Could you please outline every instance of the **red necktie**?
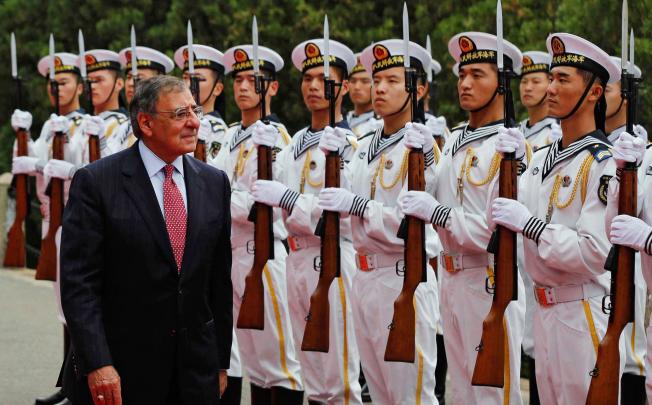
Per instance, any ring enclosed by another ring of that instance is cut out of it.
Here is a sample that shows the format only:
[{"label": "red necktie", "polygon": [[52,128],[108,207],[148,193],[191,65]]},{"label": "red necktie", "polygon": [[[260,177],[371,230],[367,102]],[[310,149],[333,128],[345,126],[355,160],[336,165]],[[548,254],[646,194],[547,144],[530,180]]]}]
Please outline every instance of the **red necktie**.
[{"label": "red necktie", "polygon": [[163,202],[166,225],[178,270],[180,273],[185,245],[187,216],[185,207],[182,196],[172,177],[174,170],[174,166],[169,164],[164,167],[165,173],[165,179],[163,185]]}]

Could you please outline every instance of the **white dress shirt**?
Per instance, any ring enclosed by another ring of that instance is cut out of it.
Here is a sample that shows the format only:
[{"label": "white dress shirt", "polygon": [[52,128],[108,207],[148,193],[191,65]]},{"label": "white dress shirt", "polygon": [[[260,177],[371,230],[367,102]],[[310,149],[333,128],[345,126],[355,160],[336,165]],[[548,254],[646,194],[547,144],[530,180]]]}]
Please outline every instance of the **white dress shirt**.
[{"label": "white dress shirt", "polygon": [[[164,217],[165,215],[163,201],[163,185],[165,178],[164,168],[167,164],[155,154],[140,140],[138,144],[139,151],[156,196],[159,206]],[[183,156],[179,156],[171,163],[175,168],[172,175],[173,180],[180,192],[187,212],[187,203],[186,188],[184,179]]]}]

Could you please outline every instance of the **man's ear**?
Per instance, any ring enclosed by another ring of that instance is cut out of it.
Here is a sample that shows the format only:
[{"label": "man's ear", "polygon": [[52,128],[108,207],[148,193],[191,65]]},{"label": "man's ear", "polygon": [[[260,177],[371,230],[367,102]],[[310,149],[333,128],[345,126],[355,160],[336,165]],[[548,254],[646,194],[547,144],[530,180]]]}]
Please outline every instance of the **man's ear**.
[{"label": "man's ear", "polygon": [[420,100],[423,98],[426,93],[426,89],[427,87],[423,84],[418,84],[417,87],[417,99]]},{"label": "man's ear", "polygon": [[279,86],[279,82],[275,80],[270,83],[267,94],[271,96],[276,96],[276,95],[278,92]]},{"label": "man's ear", "polygon": [[118,92],[122,90],[124,88],[125,82],[123,78],[122,77],[118,77],[116,80],[115,90]]},{"label": "man's ear", "polygon": [[596,102],[599,100],[604,93],[604,89],[600,84],[596,83],[594,83],[588,97],[590,101]]},{"label": "man's ear", "polygon": [[213,95],[217,97],[218,96],[222,93],[224,89],[224,84],[221,82],[217,82],[219,83],[216,83],[213,93]]},{"label": "man's ear", "polygon": [[137,118],[138,124],[141,131],[144,137],[148,137],[152,136],[153,132],[152,127],[153,120],[153,116],[149,113],[139,112]]}]

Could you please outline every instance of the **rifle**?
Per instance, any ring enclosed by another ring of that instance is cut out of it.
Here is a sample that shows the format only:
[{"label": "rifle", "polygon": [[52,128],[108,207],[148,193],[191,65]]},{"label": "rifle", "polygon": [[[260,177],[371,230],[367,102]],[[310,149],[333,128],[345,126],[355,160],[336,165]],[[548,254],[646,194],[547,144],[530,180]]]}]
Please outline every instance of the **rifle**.
[{"label": "rifle", "polygon": [[[23,226],[25,220],[27,216],[29,200],[27,189],[27,174],[16,174],[15,177],[16,204],[14,221],[7,234],[7,246],[3,265],[6,267],[24,267],[26,258],[25,241],[25,237]],[[16,84],[16,90],[17,104],[19,108],[22,106],[22,85],[20,77],[18,76],[17,65],[15,37],[14,32],[11,35],[11,52],[12,76]],[[18,128],[16,132],[17,156],[28,156],[28,134],[24,128]]]},{"label": "rifle", "polygon": [[[255,203],[249,215],[249,221],[254,222],[254,258],[252,267],[245,279],[245,287],[242,301],[237,321],[237,328],[264,330],[264,287],[262,277],[268,260],[274,260],[273,210],[270,206],[260,203]],[[269,80],[260,72],[258,54],[258,40],[257,23],[254,15],[252,28],[253,38],[253,52],[256,93],[261,95],[261,119],[264,120],[266,115],[266,104],[265,99],[267,88],[265,81]],[[258,179],[267,180],[272,180],[272,160],[271,147],[260,145],[257,148],[257,161]]]},{"label": "rifle", "polygon": [[[517,300],[518,296],[517,284],[518,280],[516,233],[502,226],[498,226],[492,235],[487,251],[494,254],[494,287],[489,286],[489,279],[486,280],[486,291],[493,294],[491,309],[483,322],[482,333],[480,343],[476,349],[478,353],[472,378],[472,385],[481,386],[504,387],[505,353],[506,348],[504,316],[507,307],[512,300]],[[501,1],[498,0],[497,11],[497,37],[499,81],[498,93],[503,95],[504,101],[504,127],[514,127],[514,113],[509,79],[512,73],[510,67],[504,67],[503,56],[502,15]],[[517,165],[515,153],[508,153],[501,158],[499,177],[499,196],[504,198],[517,199]]]},{"label": "rifle", "polygon": [[[596,364],[594,368],[590,373],[591,381],[586,401],[586,405],[605,404],[618,404],[620,376],[620,364],[619,341],[623,330],[627,324],[635,320],[635,309],[634,305],[635,295],[634,279],[635,275],[635,249],[614,244],[606,260],[605,269],[611,271],[611,284],[610,295],[603,297],[602,309],[605,314],[609,314],[607,330],[598,348]],[[627,55],[627,2],[624,0],[623,7],[622,58],[621,95],[627,102],[626,117],[626,131],[632,135],[636,108],[634,82],[633,75],[628,72]],[[635,162],[628,162],[623,169],[620,179],[618,214],[623,215],[637,216],[637,169]],[[634,60],[633,32],[630,51],[630,63]],[[606,297],[610,297],[610,303],[606,304]]]},{"label": "rifle", "polygon": [[[196,104],[201,106],[199,79],[195,74],[194,67],[194,56],[193,37],[191,21],[188,19],[187,30],[187,38],[188,46],[187,44],[188,62],[188,73],[190,81],[190,90]],[[198,139],[194,153],[195,158],[206,163],[206,142],[202,139]]]},{"label": "rifle", "polygon": [[[385,361],[413,363],[415,358],[416,344],[416,317],[414,299],[415,292],[419,284],[427,281],[427,259],[425,247],[425,222],[412,216],[406,216],[402,221],[398,231],[397,237],[404,239],[404,281],[402,289],[394,303],[394,311],[384,357]],[[409,45],[409,31],[407,7],[404,2],[403,17],[404,59],[406,91],[411,99],[411,108],[412,122],[418,117],[418,100],[417,93],[418,77],[416,69],[410,66]],[[424,158],[422,149],[411,149],[408,158],[408,190],[425,191]]]},{"label": "rifle", "polygon": [[[329,302],[329,290],[334,279],[341,276],[340,224],[339,212],[324,211],[318,223],[315,234],[321,238],[320,253],[321,258],[319,279],[316,287],[310,298],[310,307],[306,322],[301,349],[306,351],[329,352],[330,307]],[[329,78],[330,74],[329,29],[327,15],[324,22],[324,75],[325,97],[329,102],[329,125],[335,128],[335,109],[336,99],[335,88],[342,85]],[[326,156],[325,181],[325,187],[340,187],[340,157],[338,151],[331,151]]]},{"label": "rifle", "polygon": [[[35,277],[38,280],[45,280],[56,281],[57,255],[57,249],[55,241],[56,233],[62,222],[63,202],[63,180],[58,178],[50,178],[50,219],[47,234],[42,240],[40,254]],[[54,77],[54,41],[52,35],[50,38],[50,53],[51,57],[50,72],[50,83],[52,96],[54,97],[56,114],[60,114],[59,92],[58,83]],[[64,132],[56,132],[53,139],[52,150],[52,159],[64,160]]]},{"label": "rifle", "polygon": [[[87,74],[84,40],[81,28],[78,33],[78,38],[80,61],[80,71],[85,91],[88,97],[89,109],[90,113],[94,113],[94,106],[92,94],[92,83]],[[100,143],[99,136],[95,135],[91,135],[88,140],[89,152],[89,163],[92,163],[100,158]]]}]

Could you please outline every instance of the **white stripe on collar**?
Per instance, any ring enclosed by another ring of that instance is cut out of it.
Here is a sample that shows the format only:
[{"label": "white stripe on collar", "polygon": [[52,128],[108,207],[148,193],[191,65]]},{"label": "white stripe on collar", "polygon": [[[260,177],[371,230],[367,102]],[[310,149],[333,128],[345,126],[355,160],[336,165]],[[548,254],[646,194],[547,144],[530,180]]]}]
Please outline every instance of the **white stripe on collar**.
[{"label": "white stripe on collar", "polygon": [[498,133],[498,129],[503,126],[502,120],[501,122],[481,127],[477,129],[473,130],[469,130],[469,124],[467,123],[464,127],[461,135],[457,138],[452,146],[451,150],[452,156],[462,147],[472,142],[494,135]]}]

